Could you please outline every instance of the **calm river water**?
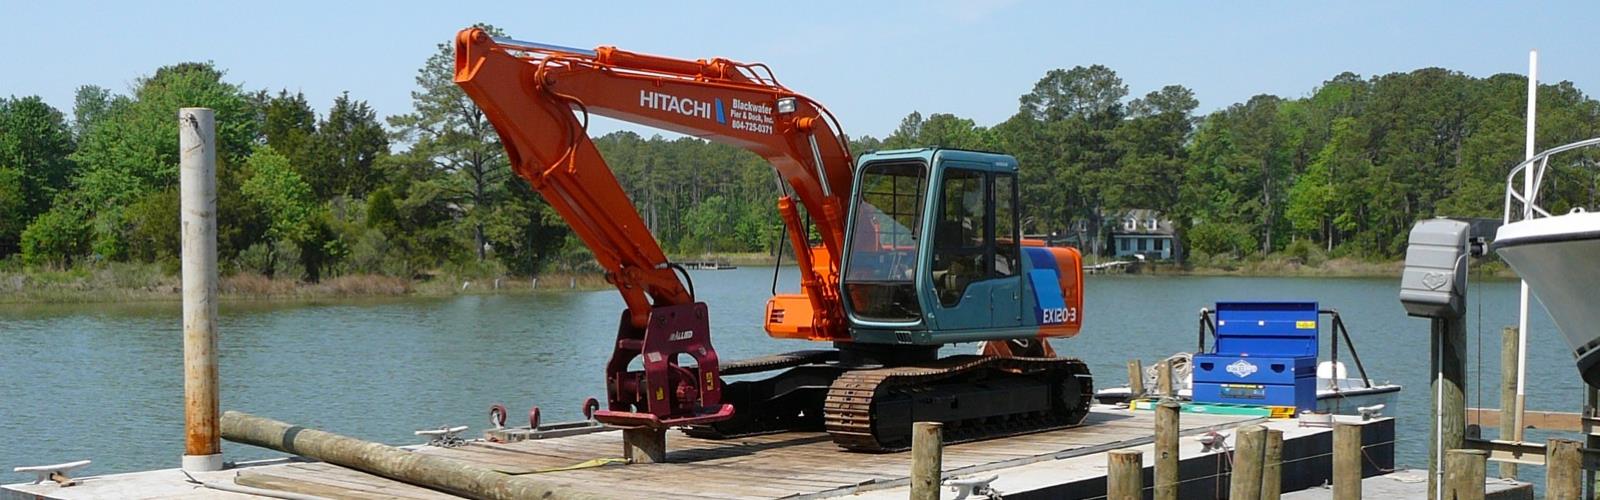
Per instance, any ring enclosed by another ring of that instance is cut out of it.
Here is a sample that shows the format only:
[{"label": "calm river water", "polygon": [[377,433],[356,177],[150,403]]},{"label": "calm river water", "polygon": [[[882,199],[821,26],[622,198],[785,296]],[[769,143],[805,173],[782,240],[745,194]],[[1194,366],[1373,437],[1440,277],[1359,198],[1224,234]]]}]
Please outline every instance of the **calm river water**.
[{"label": "calm river water", "polygon": [[[615,291],[486,295],[388,300],[347,300],[286,304],[223,303],[220,329],[222,407],[391,444],[416,443],[413,430],[468,423],[474,435],[485,426],[488,406],[505,403],[518,423],[531,404],[540,404],[546,422],[577,419],[582,398],[603,395],[602,370],[622,304]],[[92,458],[91,474],[178,466],[182,446],[180,307],[173,304],[0,305],[0,483],[32,479],[9,471],[12,467]],[[1077,338],[1054,342],[1058,352],[1087,360],[1102,387],[1125,383],[1125,362],[1136,357],[1150,363],[1176,351],[1193,349],[1197,310],[1220,300],[1313,300],[1342,312],[1372,378],[1403,383],[1398,462],[1419,468],[1426,465],[1428,394],[1428,323],[1405,316],[1396,298],[1398,279],[1348,279],[1096,276],[1087,279],[1085,329]],[[711,307],[714,341],[725,360],[818,346],[770,339],[760,329],[771,276],[770,267],[692,273],[700,295]],[[1500,327],[1516,323],[1516,282],[1494,281],[1473,284],[1469,313],[1469,405],[1496,407]],[[1565,345],[1541,308],[1535,305],[1529,356],[1529,408],[1577,412],[1582,403],[1581,384]],[[228,460],[266,458],[272,452],[225,443]],[[794,271],[789,268],[779,286],[794,289]],[[1482,370],[1476,368],[1482,338]]]}]

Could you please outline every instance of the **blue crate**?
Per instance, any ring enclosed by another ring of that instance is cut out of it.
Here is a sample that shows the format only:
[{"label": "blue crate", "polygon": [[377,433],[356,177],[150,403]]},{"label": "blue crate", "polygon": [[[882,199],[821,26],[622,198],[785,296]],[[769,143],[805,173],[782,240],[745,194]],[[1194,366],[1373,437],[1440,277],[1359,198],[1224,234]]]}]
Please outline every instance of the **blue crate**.
[{"label": "blue crate", "polygon": [[1298,378],[1315,377],[1317,359],[1313,357],[1266,357],[1220,354],[1201,354],[1193,357],[1193,379],[1195,383],[1206,382],[1229,383],[1270,384],[1294,384]]},{"label": "blue crate", "polygon": [[1317,404],[1315,385],[1317,380],[1314,376],[1297,378],[1293,384],[1268,384],[1196,382],[1192,389],[1192,397],[1194,401],[1204,403],[1222,403],[1267,406],[1292,406],[1299,410],[1315,410]]},{"label": "blue crate", "polygon": [[1314,358],[1318,355],[1319,311],[1317,302],[1220,302],[1215,305],[1216,335],[1214,353],[1257,356],[1292,357],[1310,356]]}]

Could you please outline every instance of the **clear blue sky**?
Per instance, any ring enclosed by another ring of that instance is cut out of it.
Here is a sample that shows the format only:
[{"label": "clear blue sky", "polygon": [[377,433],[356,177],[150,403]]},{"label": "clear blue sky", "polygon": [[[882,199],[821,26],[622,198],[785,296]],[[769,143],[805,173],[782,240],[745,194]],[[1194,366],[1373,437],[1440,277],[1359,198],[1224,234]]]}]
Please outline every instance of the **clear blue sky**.
[{"label": "clear blue sky", "polygon": [[[1439,65],[1477,76],[1525,72],[1527,49],[1540,49],[1542,82],[1569,80],[1590,95],[1600,92],[1600,6],[1585,2],[1535,2],[1532,7],[1505,2],[1387,1],[1339,2],[1029,2],[1023,1],[831,2],[612,2],[608,1],[258,2],[103,2],[0,0],[0,95],[39,95],[68,114],[76,86],[97,84],[121,93],[160,66],[188,60],[215,61],[231,80],[251,88],[302,90],[320,112],[343,90],[372,103],[382,116],[409,111],[414,72],[440,43],[471,22],[486,21],[521,39],[575,46],[613,45],[635,51],[691,58],[718,56],[769,63],[787,86],[821,100],[839,116],[848,134],[884,136],[910,111],[955,113],[989,125],[1003,120],[1016,111],[1016,99],[1049,69],[1103,63],[1118,72],[1136,96],[1174,82],[1195,89],[1204,113],[1264,93],[1297,98],[1342,70],[1371,75]],[[602,121],[593,131],[602,133],[624,125]]]}]

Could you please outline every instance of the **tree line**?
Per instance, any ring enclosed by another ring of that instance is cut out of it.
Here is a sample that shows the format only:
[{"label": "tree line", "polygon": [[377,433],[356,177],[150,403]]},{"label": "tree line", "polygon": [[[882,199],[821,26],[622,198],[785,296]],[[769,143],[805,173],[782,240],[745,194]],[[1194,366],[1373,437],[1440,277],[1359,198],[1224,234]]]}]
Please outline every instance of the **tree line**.
[{"label": "tree line", "polygon": [[[1511,73],[1478,78],[1437,67],[1365,78],[1342,72],[1298,99],[1261,95],[1202,116],[1195,114],[1196,103],[1191,90],[1174,84],[1129,100],[1127,87],[1109,67],[1093,66],[1050,71],[1020,100],[1017,114],[989,128],[950,114],[910,115],[883,142],[865,141],[881,147],[932,145],[989,149],[1016,154],[1023,166],[1025,229],[1037,234],[1075,233],[1092,250],[1105,251],[1104,235],[1113,227],[1106,218],[1131,207],[1161,210],[1171,219],[1183,247],[1199,256],[1241,258],[1286,251],[1383,260],[1403,256],[1408,231],[1416,220],[1436,216],[1500,217],[1506,174],[1523,157],[1526,78]],[[1536,144],[1546,148],[1600,135],[1600,105],[1567,82],[1539,86]],[[1555,214],[1576,207],[1595,207],[1600,196],[1600,172],[1591,153],[1554,165],[1547,176],[1543,202]]]},{"label": "tree line", "polygon": [[[570,270],[591,265],[588,253],[547,205],[511,171],[492,125],[452,81],[452,47],[442,43],[418,71],[411,112],[380,119],[367,102],[342,94],[320,115],[300,93],[244,89],[211,63],[177,63],[138,80],[126,96],[94,85],[79,88],[70,117],[36,97],[0,98],[0,261],[12,266],[64,267],[147,261],[175,269],[179,246],[177,219],[177,108],[207,106],[218,113],[219,256],[226,270],[311,280],[352,272],[417,277],[437,272],[532,275],[552,266]],[[1284,251],[1375,259],[1399,257],[1412,222],[1432,215],[1498,216],[1506,172],[1522,158],[1526,79],[1509,73],[1480,78],[1436,67],[1366,78],[1343,72],[1296,99],[1262,94],[1201,116],[1192,90],[1172,84],[1136,97],[1112,69],[1097,65],[1047,71],[1004,122],[985,126],[953,114],[912,112],[885,137],[852,137],[852,151],[931,146],[992,150],[1016,155],[1022,164],[1023,222],[1027,234],[1068,235],[1089,251],[1101,251],[1121,209],[1152,208],[1169,216],[1187,253],[1208,258],[1247,258]],[[773,173],[761,158],[735,147],[617,131],[594,139],[654,233],[670,253],[776,252],[782,240]],[[1563,82],[1539,87],[1538,145],[1546,147],[1600,135],[1600,103]],[[1596,205],[1600,183],[1590,155],[1553,169],[1543,203],[1554,210]]]}]

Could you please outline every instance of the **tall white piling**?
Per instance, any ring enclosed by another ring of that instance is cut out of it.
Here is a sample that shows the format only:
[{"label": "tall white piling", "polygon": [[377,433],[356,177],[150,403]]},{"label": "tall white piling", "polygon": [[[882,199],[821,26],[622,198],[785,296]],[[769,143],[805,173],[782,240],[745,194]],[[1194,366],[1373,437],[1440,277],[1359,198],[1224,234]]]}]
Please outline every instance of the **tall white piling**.
[{"label": "tall white piling", "polygon": [[[1530,291],[1527,282],[1520,281],[1519,297],[1518,354],[1516,369],[1517,379],[1515,394],[1515,406],[1512,418],[1514,423],[1512,440],[1520,442],[1524,439],[1524,430],[1526,361]],[[1531,50],[1529,54],[1529,71],[1527,79],[1528,88],[1525,127],[1525,161],[1532,159],[1536,153],[1535,143],[1538,78],[1538,50]],[[1534,169],[1531,165],[1524,169],[1523,200],[1523,220],[1533,219],[1533,208],[1537,192],[1534,183]],[[1506,417],[1502,408],[1502,419]]]},{"label": "tall white piling", "polygon": [[213,110],[205,108],[183,108],[179,110],[181,256],[183,307],[185,452],[182,458],[182,469],[189,471],[220,471],[223,465],[219,433],[219,403],[216,329],[218,281],[217,259],[215,118]]}]

